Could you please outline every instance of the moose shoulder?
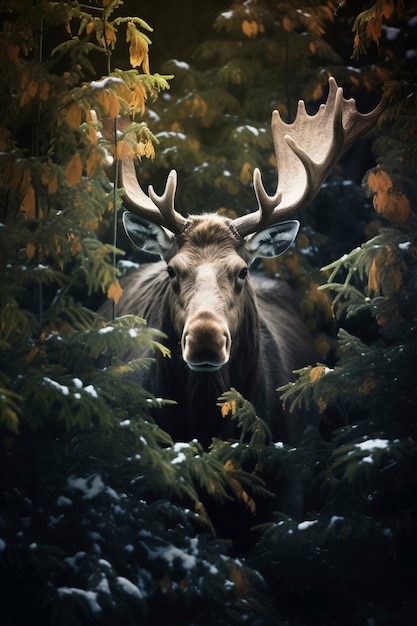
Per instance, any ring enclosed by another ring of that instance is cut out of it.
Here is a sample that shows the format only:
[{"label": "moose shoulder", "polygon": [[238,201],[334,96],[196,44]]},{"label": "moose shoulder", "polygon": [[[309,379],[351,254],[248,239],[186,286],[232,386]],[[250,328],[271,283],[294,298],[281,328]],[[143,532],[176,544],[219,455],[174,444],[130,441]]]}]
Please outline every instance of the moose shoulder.
[{"label": "moose shoulder", "polygon": [[375,123],[384,106],[384,101],[370,114],[359,114],[353,100],[345,100],[334,79],[329,78],[329,98],[314,116],[308,116],[301,101],[295,122],[286,125],[274,111],[272,126],[279,175],[276,193],[270,197],[263,187],[259,171],[255,169],[253,182],[259,210],[234,220],[211,213],[184,217],[175,210],[176,172],[170,172],[163,196],[157,196],[151,186],[147,196],[138,184],[133,160],[124,159],[120,172],[128,210],[122,217],[129,238],[141,250],[159,255],[161,261],[142,267],[125,279],[118,314],[135,313],[167,335],[172,359],[159,356],[140,382],[155,395],[175,400],[177,405],[165,407],[157,421],[177,440],[199,439],[203,445],[208,445],[213,437],[233,436],[230,421],[222,418],[216,405],[217,397],[233,386],[254,404],[258,413],[270,426],[274,438],[293,443],[300,428],[295,417],[284,414],[276,388],[292,379],[294,370],[314,362],[314,355],[311,340],[299,316],[293,294],[285,284],[247,271],[255,257],[273,257],[283,253],[295,239],[300,224],[295,220],[283,221],[310,203],[335,163],[354,142]]}]

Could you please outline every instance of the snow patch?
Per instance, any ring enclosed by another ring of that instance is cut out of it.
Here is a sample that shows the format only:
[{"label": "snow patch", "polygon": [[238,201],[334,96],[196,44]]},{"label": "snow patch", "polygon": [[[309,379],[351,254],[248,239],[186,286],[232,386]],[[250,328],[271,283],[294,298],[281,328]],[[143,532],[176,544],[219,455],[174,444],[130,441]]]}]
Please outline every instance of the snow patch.
[{"label": "snow patch", "polygon": [[304,530],[318,523],[318,520],[311,520],[309,521],[307,520],[298,524],[298,530]]},{"label": "snow patch", "polygon": [[72,596],[70,595],[78,596],[86,600],[90,607],[91,611],[95,614],[101,613],[102,610],[100,606],[97,601],[97,592],[89,591],[73,587],[61,587],[57,589],[59,596]]}]

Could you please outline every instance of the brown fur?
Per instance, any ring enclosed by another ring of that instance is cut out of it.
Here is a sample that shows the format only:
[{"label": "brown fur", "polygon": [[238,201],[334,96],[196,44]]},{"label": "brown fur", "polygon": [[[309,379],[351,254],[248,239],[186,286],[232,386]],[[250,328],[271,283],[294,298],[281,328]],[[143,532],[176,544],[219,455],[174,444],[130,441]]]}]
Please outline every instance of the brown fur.
[{"label": "brown fur", "polygon": [[[192,217],[192,223],[184,233],[176,237],[176,244],[168,261],[179,278],[169,279],[165,261],[146,265],[123,280],[123,295],[117,309],[117,315],[131,313],[144,317],[150,326],[162,330],[168,337],[167,344],[171,351],[171,359],[158,355],[153,366],[144,372],[140,381],[154,395],[175,400],[178,405],[165,407],[157,416],[158,422],[177,440],[198,439],[207,446],[213,437],[231,437],[235,434],[230,419],[222,418],[216,400],[223,392],[233,387],[256,406],[257,412],[270,426],[275,439],[294,442],[297,430],[296,417],[284,415],[276,388],[292,380],[292,371],[312,362],[314,357],[310,338],[298,314],[294,296],[288,287],[279,281],[252,274],[245,279],[236,278],[248,261],[245,245],[234,236],[224,219],[215,215]],[[182,358],[189,342],[188,353],[205,358],[224,358],[225,352],[230,352],[228,359],[219,370],[212,372],[192,371]],[[182,338],[184,326],[189,330],[189,339]],[[102,313],[108,317],[110,307],[103,307]]]}]

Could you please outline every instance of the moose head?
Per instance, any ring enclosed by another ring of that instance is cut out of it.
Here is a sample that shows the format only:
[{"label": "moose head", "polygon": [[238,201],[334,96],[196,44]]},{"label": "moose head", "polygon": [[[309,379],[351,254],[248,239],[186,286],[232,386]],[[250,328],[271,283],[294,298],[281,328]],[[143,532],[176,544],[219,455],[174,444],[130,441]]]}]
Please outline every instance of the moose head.
[{"label": "moose head", "polygon": [[140,250],[158,255],[165,263],[169,282],[172,324],[180,341],[182,357],[191,370],[201,372],[216,371],[228,362],[233,351],[244,309],[243,301],[250,286],[247,280],[248,265],[257,257],[275,257],[284,252],[294,241],[299,228],[298,220],[287,220],[311,203],[337,161],[359,138],[375,124],[385,105],[384,99],[371,113],[364,114],[358,113],[354,99],[345,100],[334,78],[330,76],[328,99],[313,116],[306,113],[304,101],[299,102],[296,118],[293,123],[284,123],[277,110],[272,113],[272,132],[276,156],[278,181],[275,193],[269,196],[263,185],[259,169],[254,170],[253,185],[258,205],[258,211],[233,219],[213,214],[183,216],[176,210],[174,205],[178,174],[173,170],[169,174],[163,194],[159,197],[150,185],[147,196],[139,185],[133,160],[126,157],[121,164],[120,174],[125,196],[124,201],[129,210],[123,214],[123,224],[130,239]]}]

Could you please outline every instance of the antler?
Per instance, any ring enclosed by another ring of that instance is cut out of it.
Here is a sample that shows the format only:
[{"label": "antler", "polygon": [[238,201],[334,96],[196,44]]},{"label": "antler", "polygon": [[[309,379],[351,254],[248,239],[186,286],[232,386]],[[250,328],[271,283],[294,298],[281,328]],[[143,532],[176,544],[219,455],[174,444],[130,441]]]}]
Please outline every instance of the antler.
[{"label": "antler", "polygon": [[246,236],[283,220],[306,207],[314,198],[335,164],[352,145],[375,124],[386,105],[384,97],[374,110],[366,114],[362,114],[357,111],[354,99],[343,99],[343,90],[337,84],[334,78],[330,76],[328,97],[326,103],[321,105],[317,113],[311,116],[305,111],[305,103],[300,100],[295,121],[289,124],[283,122],[278,111],[273,111],[271,124],[277,163],[278,184],[275,194],[269,197],[263,185],[259,168],[254,169],[253,179],[254,189],[258,204],[258,211],[235,219],[233,223],[242,238]]},{"label": "antler", "polygon": [[174,207],[174,201],[177,183],[177,174],[174,169],[169,173],[164,192],[161,197],[156,194],[152,186],[149,186],[148,190],[149,196],[145,194],[138,182],[135,169],[134,160],[129,157],[125,157],[121,163],[120,169],[121,185],[124,189],[125,195],[125,202],[130,210],[141,217],[143,217],[156,224],[165,227],[173,233],[177,234],[183,230],[187,222],[186,218],[176,211]]}]

